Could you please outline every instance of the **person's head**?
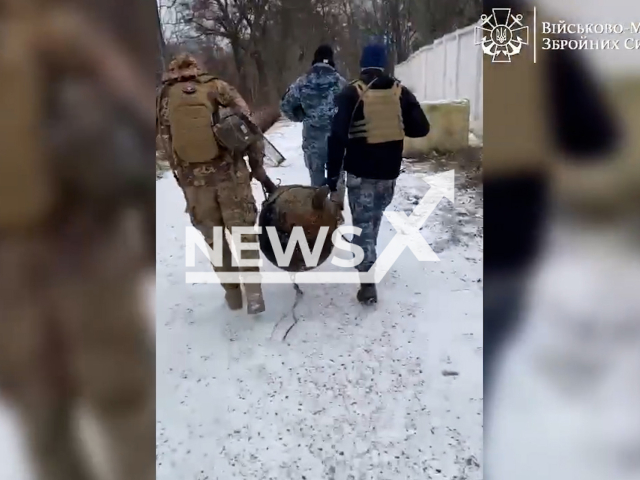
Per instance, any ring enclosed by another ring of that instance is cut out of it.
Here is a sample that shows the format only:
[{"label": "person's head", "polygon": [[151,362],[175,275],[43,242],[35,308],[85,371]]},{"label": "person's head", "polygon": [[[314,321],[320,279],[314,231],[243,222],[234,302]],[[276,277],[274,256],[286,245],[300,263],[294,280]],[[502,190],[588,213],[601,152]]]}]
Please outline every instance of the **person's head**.
[{"label": "person's head", "polygon": [[385,47],[382,45],[376,44],[372,44],[367,46],[363,49],[360,61],[360,66],[361,70],[373,69],[377,69],[381,71],[385,70],[387,66],[387,55]]},{"label": "person's head", "polygon": [[331,46],[325,44],[318,47],[315,52],[313,58],[312,65],[322,63],[327,64],[335,68],[334,58],[334,54],[333,50]]},{"label": "person's head", "polygon": [[169,63],[168,69],[164,76],[165,79],[196,76],[200,75],[202,72],[198,63],[195,57],[188,53],[182,53],[175,56],[173,60]]}]

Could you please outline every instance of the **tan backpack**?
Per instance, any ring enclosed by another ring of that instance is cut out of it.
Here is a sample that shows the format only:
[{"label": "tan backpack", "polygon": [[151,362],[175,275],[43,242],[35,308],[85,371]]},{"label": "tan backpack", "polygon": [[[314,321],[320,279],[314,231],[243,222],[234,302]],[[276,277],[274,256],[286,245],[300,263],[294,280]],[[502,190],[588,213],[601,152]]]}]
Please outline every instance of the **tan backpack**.
[{"label": "tan backpack", "polygon": [[[377,144],[395,141],[400,141],[404,139],[404,128],[401,103],[402,85],[396,81],[391,89],[370,89],[376,79],[367,85],[361,80],[352,83],[358,91],[359,99],[352,112],[349,138],[365,138],[368,144]],[[363,107],[363,119],[358,121],[353,120],[357,108],[362,101]]]},{"label": "tan backpack", "polygon": [[182,81],[169,85],[166,93],[168,100],[167,111],[170,127],[172,144],[174,152],[179,160],[187,164],[198,164],[210,162],[218,157],[220,150],[213,131],[214,119],[218,114],[220,104],[211,97],[211,83],[217,78],[209,76],[199,76],[186,81]]}]

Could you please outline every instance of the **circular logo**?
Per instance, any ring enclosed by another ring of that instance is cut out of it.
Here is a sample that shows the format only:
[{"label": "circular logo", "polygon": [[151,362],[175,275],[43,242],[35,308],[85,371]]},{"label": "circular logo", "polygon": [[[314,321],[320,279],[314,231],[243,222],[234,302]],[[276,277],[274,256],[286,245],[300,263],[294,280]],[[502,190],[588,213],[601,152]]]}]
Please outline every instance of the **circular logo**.
[{"label": "circular logo", "polygon": [[[476,41],[476,44],[481,44],[484,54],[491,55],[494,61],[503,61],[510,62],[511,56],[519,53],[523,45],[528,45],[528,27],[522,24],[523,15],[514,15],[510,14],[510,9],[494,9],[494,13],[491,16],[487,15],[481,15],[482,26],[476,27],[476,31],[482,32],[482,37],[481,41]],[[504,18],[500,20],[496,17],[497,10],[508,10],[508,15]]]}]

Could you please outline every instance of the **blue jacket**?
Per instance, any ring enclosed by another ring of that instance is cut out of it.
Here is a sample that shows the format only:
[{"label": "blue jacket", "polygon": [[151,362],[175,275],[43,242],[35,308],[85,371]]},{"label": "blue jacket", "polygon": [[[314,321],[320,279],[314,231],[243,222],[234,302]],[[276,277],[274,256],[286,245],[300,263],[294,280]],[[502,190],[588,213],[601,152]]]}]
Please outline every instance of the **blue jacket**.
[{"label": "blue jacket", "polygon": [[282,113],[290,120],[296,122],[303,122],[305,132],[316,130],[330,131],[333,117],[337,110],[333,99],[348,83],[331,65],[319,63],[312,66],[310,70],[299,78],[291,85],[283,97],[280,106]]}]

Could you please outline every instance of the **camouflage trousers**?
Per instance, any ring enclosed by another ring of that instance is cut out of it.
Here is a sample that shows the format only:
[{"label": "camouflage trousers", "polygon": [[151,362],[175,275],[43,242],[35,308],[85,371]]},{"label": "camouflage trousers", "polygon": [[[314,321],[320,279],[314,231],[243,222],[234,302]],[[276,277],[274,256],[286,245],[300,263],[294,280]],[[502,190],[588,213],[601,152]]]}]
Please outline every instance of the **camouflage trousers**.
[{"label": "camouflage trousers", "polygon": [[359,272],[368,272],[377,260],[377,240],[384,210],[389,206],[394,196],[396,180],[376,180],[357,177],[351,174],[347,174],[346,182],[349,204],[352,215],[352,225],[362,230],[360,235],[354,235],[353,243],[364,250],[364,260],[356,267]]},{"label": "camouflage trousers", "polygon": [[100,478],[91,473],[76,431],[77,407],[87,407],[100,426],[109,451],[113,477],[125,480],[151,480],[155,478],[155,352],[150,320],[143,314],[141,261],[144,257],[139,228],[124,220],[105,226],[90,218],[85,221],[73,221],[64,231],[21,234],[0,231],[0,392],[15,411],[22,427],[38,480],[86,480]]},{"label": "camouflage trousers", "polygon": [[[221,172],[215,183],[201,186],[187,186],[183,188],[187,206],[186,210],[190,217],[193,226],[198,229],[212,249],[217,248],[214,244],[214,227],[221,227],[229,231],[236,227],[254,227],[257,219],[257,208],[251,187],[251,180],[247,165],[243,163],[228,171]],[[222,282],[222,287],[227,291],[236,289],[240,287],[241,278],[240,273],[244,276],[260,273],[259,267],[239,267],[234,265],[232,253],[227,237],[222,234],[222,265],[214,265],[214,271],[222,273],[234,273],[238,275],[238,280],[234,282]],[[242,258],[255,260],[260,258],[260,251],[252,250],[242,251]],[[241,234],[242,243],[258,243],[257,234]]]},{"label": "camouflage trousers", "polygon": [[171,164],[170,152],[168,152],[165,146],[169,145],[170,141],[168,135],[156,135],[156,158],[162,162],[169,164]]},{"label": "camouflage trousers", "polygon": [[[304,132],[303,145],[304,161],[310,176],[310,186],[319,187],[324,184],[326,177],[326,166],[328,158],[328,143],[329,131],[321,131],[310,133],[310,128]],[[340,201],[344,203],[345,189],[345,179],[344,172],[341,172],[338,184],[338,189]]]}]

